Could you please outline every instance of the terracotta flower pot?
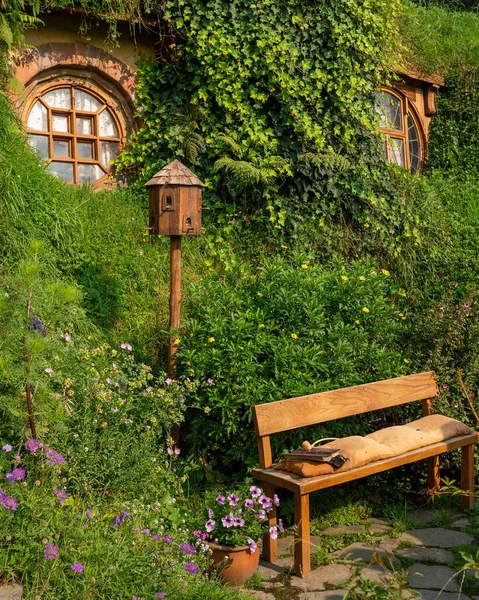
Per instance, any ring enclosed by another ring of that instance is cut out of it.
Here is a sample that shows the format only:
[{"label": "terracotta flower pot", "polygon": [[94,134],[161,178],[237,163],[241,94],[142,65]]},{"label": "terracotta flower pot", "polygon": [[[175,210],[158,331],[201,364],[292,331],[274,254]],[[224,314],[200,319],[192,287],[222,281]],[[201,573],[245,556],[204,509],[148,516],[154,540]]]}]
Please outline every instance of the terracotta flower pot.
[{"label": "terracotta flower pot", "polygon": [[254,553],[251,553],[249,546],[234,547],[228,546],[222,546],[208,541],[208,544],[212,550],[212,559],[215,565],[221,569],[219,574],[222,579],[233,587],[238,587],[245,584],[251,578],[259,564],[260,552],[259,546]]}]

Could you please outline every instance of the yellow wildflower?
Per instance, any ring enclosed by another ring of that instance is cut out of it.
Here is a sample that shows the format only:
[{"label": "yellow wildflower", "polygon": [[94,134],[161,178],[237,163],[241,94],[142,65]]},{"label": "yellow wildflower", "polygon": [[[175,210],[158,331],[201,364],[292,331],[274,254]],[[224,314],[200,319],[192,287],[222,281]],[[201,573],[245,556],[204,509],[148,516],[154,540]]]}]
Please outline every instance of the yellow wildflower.
[{"label": "yellow wildflower", "polygon": [[359,320],[355,320],[355,324],[359,325],[360,323],[360,321]]},{"label": "yellow wildflower", "polygon": [[371,270],[370,273],[370,274],[374,276],[378,274],[377,273],[375,270]]},{"label": "yellow wildflower", "polygon": [[390,275],[390,272],[388,270],[384,269],[382,269],[382,271],[383,275],[388,276]]},{"label": "yellow wildflower", "polygon": [[300,266],[304,269],[308,269],[309,268],[307,264],[303,264]]},{"label": "yellow wildflower", "polygon": [[399,316],[402,317],[404,316],[403,313],[399,313]]},{"label": "yellow wildflower", "polygon": [[404,361],[406,364],[409,364],[410,361],[408,361],[410,360],[405,358]]},{"label": "yellow wildflower", "polygon": [[180,340],[181,339],[177,338],[173,341],[173,345],[178,345],[180,344]]},{"label": "yellow wildflower", "polygon": [[266,326],[262,323],[261,322],[258,326],[258,328],[263,328]]},{"label": "yellow wildflower", "polygon": [[186,364],[188,365],[186,366],[191,366],[191,362],[189,361],[188,360]]},{"label": "yellow wildflower", "polygon": [[259,292],[256,294],[260,297],[264,296],[263,295],[261,292]]},{"label": "yellow wildflower", "polygon": [[281,244],[281,248],[286,249],[289,247],[283,244],[282,246]]},{"label": "yellow wildflower", "polygon": [[296,333],[292,333],[291,336],[293,339],[298,339],[298,335]]},{"label": "yellow wildflower", "polygon": [[341,275],[341,278],[343,281],[347,281],[349,278],[348,277],[343,275],[342,277]]},{"label": "yellow wildflower", "polygon": [[209,343],[213,343],[215,342],[215,338],[214,337],[210,337],[209,339],[208,337],[208,341]]},{"label": "yellow wildflower", "polygon": [[368,313],[371,311],[366,307],[363,307],[362,310],[363,312]]},{"label": "yellow wildflower", "polygon": [[367,279],[363,276],[361,276],[358,278],[362,281],[364,281]]}]

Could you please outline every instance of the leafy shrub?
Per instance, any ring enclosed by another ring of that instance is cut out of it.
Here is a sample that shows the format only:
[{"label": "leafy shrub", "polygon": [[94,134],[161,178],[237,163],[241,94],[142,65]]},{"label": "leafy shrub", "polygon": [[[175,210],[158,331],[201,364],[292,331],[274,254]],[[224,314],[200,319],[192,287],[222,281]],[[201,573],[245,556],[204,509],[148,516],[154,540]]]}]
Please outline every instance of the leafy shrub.
[{"label": "leafy shrub", "polygon": [[[202,383],[194,393],[186,396],[189,407],[187,439],[194,453],[221,460],[224,466],[249,466],[256,462],[256,447],[250,409],[256,404],[393,377],[407,372],[409,358],[400,352],[407,330],[407,322],[392,294],[401,292],[392,282],[388,271],[379,269],[374,264],[358,261],[326,267],[309,260],[307,256],[295,255],[290,257],[270,257],[255,273],[234,272],[223,277],[211,275],[194,287],[188,307],[188,319],[180,338],[177,367],[181,378],[197,378]],[[345,421],[317,428],[316,437],[347,435],[353,425]],[[300,432],[277,442],[276,449],[302,441]]]}]

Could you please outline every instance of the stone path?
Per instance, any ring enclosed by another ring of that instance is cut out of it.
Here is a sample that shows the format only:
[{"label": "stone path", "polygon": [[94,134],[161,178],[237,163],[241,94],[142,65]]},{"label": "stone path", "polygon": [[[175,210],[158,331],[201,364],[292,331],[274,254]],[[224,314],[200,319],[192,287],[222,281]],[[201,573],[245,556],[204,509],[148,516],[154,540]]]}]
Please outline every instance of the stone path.
[{"label": "stone path", "polygon": [[[324,529],[319,536],[312,536],[311,540],[313,551],[320,551],[322,564],[313,569],[311,576],[305,579],[296,577],[292,571],[294,538],[290,536],[278,540],[278,559],[274,565],[261,561],[254,582],[254,589],[243,589],[244,593],[259,600],[343,600],[349,589],[363,585],[360,581],[369,580],[381,588],[404,586],[404,598],[423,600],[479,600],[479,579],[474,579],[471,572],[464,582],[457,575],[458,553],[460,549],[475,556],[479,534],[479,521],[454,512],[439,514],[432,510],[417,510],[408,514],[409,520],[418,526],[398,534],[385,519],[372,519],[360,525],[338,525]],[[326,543],[336,549],[326,554]],[[435,526],[435,522],[440,522],[442,526]]]}]

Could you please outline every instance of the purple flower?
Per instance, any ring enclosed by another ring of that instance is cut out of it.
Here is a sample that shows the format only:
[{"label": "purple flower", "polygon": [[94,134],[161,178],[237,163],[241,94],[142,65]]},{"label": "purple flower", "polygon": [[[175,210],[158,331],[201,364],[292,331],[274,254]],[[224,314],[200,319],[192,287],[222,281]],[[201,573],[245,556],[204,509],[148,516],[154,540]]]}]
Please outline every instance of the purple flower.
[{"label": "purple flower", "polygon": [[156,594],[155,592],[155,597],[161,599],[161,598],[165,598],[167,594],[164,592],[157,592]]},{"label": "purple flower", "polygon": [[157,541],[159,538],[160,537],[156,534],[152,536],[152,540],[155,541]]},{"label": "purple flower", "polygon": [[173,543],[173,538],[171,536],[167,535],[164,535],[162,539],[164,543]]},{"label": "purple flower", "polygon": [[10,473],[6,473],[6,479],[10,482],[15,482],[23,480],[25,477],[25,470],[21,468],[17,467]]},{"label": "purple flower", "polygon": [[94,518],[90,510],[88,508],[86,511],[86,515],[88,518],[88,519],[92,521]]},{"label": "purple flower", "polygon": [[272,508],[272,502],[270,498],[268,496],[262,495],[259,499],[259,503],[260,503],[263,509],[268,510]]},{"label": "purple flower", "polygon": [[132,347],[131,345],[127,343],[122,343],[120,347],[123,349],[130,351],[132,351]]},{"label": "purple flower", "polygon": [[205,528],[207,532],[211,532],[214,530],[215,526],[215,521],[211,519],[207,521],[205,525]]},{"label": "purple flower", "polygon": [[11,452],[12,448],[12,446],[8,444],[5,444],[2,448],[3,451],[9,453],[7,452]]},{"label": "purple flower", "polygon": [[211,520],[214,516],[214,511],[210,508],[208,508],[208,516]]},{"label": "purple flower", "polygon": [[196,554],[196,551],[194,547],[190,544],[186,542],[179,544],[179,550],[188,555],[192,555]]},{"label": "purple flower", "polygon": [[66,500],[68,497],[67,493],[65,491],[61,490],[54,490],[54,493],[58,499],[60,504],[61,505],[65,504]]},{"label": "purple flower", "polygon": [[278,530],[276,526],[272,526],[269,530],[270,537],[274,540],[276,540],[278,536]]},{"label": "purple flower", "polygon": [[44,551],[44,557],[47,559],[56,559],[59,555],[59,550],[57,546],[53,544],[47,544]]},{"label": "purple flower", "polygon": [[204,541],[205,540],[209,537],[208,533],[203,533],[201,537],[201,539]]},{"label": "purple flower", "polygon": [[212,385],[214,384],[214,380],[212,378],[208,378],[207,380],[207,384],[208,382],[211,386]]},{"label": "purple flower", "polygon": [[249,537],[247,537],[247,543],[249,547],[250,553],[253,554],[256,552],[257,546],[256,542],[252,539]]},{"label": "purple flower", "polygon": [[193,531],[193,536],[196,538],[200,539],[202,535],[202,534],[201,530],[197,530]]},{"label": "purple flower", "polygon": [[246,507],[251,509],[254,508],[254,501],[251,499],[246,499],[244,504]]},{"label": "purple flower", "polygon": [[273,499],[273,503],[278,507],[280,505],[280,501],[278,496],[275,494],[274,493]]},{"label": "purple flower", "polygon": [[186,563],[184,566],[185,570],[189,573],[194,575],[198,573],[199,569],[197,565],[194,563]]},{"label": "purple flower", "polygon": [[234,517],[233,521],[233,525],[236,527],[241,527],[243,526],[245,522],[243,518],[239,517]]},{"label": "purple flower", "polygon": [[278,524],[277,522],[278,529],[282,534],[284,531],[284,526],[282,520],[283,519],[278,519]]},{"label": "purple flower", "polygon": [[16,498],[4,495],[2,502],[3,507],[7,510],[16,510],[18,505]]},{"label": "purple flower", "polygon": [[233,513],[230,513],[223,518],[221,520],[224,527],[228,528],[234,525],[234,518],[232,514]]},{"label": "purple flower", "polygon": [[4,491],[0,489],[0,502],[1,504],[6,496],[5,492],[2,492]]},{"label": "purple flower", "polygon": [[142,530],[142,533],[145,534],[150,534],[150,529],[146,528]]},{"label": "purple flower", "polygon": [[32,438],[27,441],[25,445],[26,449],[30,451],[33,455],[39,448],[39,443],[36,439]]},{"label": "purple flower", "polygon": [[80,563],[75,563],[71,565],[71,568],[74,572],[79,573],[83,572],[84,570],[84,566]]},{"label": "purple flower", "polygon": [[237,504],[239,500],[239,499],[238,495],[237,497],[234,493],[229,496],[228,497],[229,505],[235,507]]},{"label": "purple flower", "polygon": [[165,380],[165,384],[169,386],[173,383],[172,382],[171,378],[168,378]]},{"label": "purple flower", "polygon": [[54,450],[50,448],[48,448],[45,453],[47,457],[47,459],[46,463],[50,466],[62,464],[64,462],[64,458],[61,454]]},{"label": "purple flower", "polygon": [[122,521],[123,520],[132,518],[131,517],[131,516],[127,511],[123,511],[121,514]]},{"label": "purple flower", "polygon": [[115,516],[112,523],[112,527],[117,527],[121,525],[122,521],[120,516]]},{"label": "purple flower", "polygon": [[153,391],[153,387],[149,386],[148,386],[145,391],[148,393],[151,393]]},{"label": "purple flower", "polygon": [[262,492],[262,490],[256,486],[252,486],[250,489],[251,495],[252,493],[252,498],[254,498],[254,499],[260,496]]},{"label": "purple flower", "polygon": [[217,503],[220,505],[224,505],[225,501],[225,497],[220,494],[218,494],[218,496],[216,498]]},{"label": "purple flower", "polygon": [[260,509],[258,512],[258,516],[260,520],[264,520],[266,517],[266,511],[264,509]]}]

